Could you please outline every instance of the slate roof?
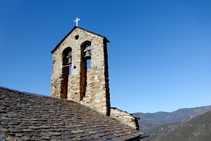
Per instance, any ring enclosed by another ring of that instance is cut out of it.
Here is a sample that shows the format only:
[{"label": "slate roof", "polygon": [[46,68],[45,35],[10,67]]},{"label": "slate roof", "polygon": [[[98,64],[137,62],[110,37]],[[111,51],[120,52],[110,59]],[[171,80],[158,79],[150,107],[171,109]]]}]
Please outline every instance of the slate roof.
[{"label": "slate roof", "polygon": [[142,135],[142,133],[128,126],[123,124],[116,120],[106,116],[98,112],[80,104],[76,102],[68,100],[52,98],[47,96],[37,95],[18,91],[0,87],[0,141],[9,140],[15,140],[19,141],[24,140],[60,140],[64,141],[69,140],[109,140],[113,141],[124,140],[134,140]]},{"label": "slate roof", "polygon": [[109,41],[106,37],[99,34],[97,34],[93,32],[87,30],[77,26],[76,26],[63,38],[51,52],[51,53],[55,53],[53,52],[57,50],[57,49],[64,40],[77,28],[78,28],[85,31],[90,33],[101,37],[105,39],[106,42],[110,42]]}]

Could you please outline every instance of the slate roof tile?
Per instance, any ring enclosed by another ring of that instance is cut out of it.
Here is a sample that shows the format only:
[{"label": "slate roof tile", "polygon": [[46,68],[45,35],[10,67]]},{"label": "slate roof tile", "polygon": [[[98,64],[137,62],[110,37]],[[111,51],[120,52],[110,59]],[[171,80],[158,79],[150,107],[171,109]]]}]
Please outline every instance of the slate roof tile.
[{"label": "slate roof tile", "polygon": [[115,140],[132,140],[135,138],[140,137],[142,133],[126,125],[121,123],[85,106],[73,101],[53,98],[45,96],[27,93],[0,87],[0,140],[16,140],[20,141],[25,140],[60,140],[64,141],[73,140]]}]

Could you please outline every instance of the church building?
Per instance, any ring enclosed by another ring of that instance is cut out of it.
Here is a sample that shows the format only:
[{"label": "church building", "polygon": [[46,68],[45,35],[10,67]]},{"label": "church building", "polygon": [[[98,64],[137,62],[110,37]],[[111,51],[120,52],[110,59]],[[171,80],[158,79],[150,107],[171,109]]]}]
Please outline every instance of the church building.
[{"label": "church building", "polygon": [[105,115],[110,116],[117,119],[126,124],[138,130],[138,118],[126,112],[110,106],[109,80],[108,77],[108,63],[107,44],[109,41],[106,37],[87,30],[77,26],[75,26],[59,43],[51,52],[53,55],[52,59],[53,59],[52,71],[51,80],[51,92],[50,96],[56,98],[61,98],[71,100],[78,102],[95,110]]},{"label": "church building", "polygon": [[77,26],[75,26],[61,41],[52,51],[53,56],[53,60],[51,80],[51,92],[50,96],[57,98],[62,98],[79,102],[88,106],[106,115],[110,116],[110,99],[108,77],[108,66],[107,43],[108,42],[107,38],[98,34],[88,31]]},{"label": "church building", "polygon": [[91,140],[96,141],[100,140],[117,141],[137,141],[147,137],[138,131],[138,118],[126,112],[110,106],[110,99],[108,73],[108,64],[107,43],[109,42],[107,38],[103,36],[84,29],[77,26],[77,24],[59,43],[51,52],[53,55],[53,60],[51,80],[51,97],[24,92],[6,88],[0,86],[0,141],[35,141],[39,140],[48,141],[68,141],[77,140],[84,141]]}]

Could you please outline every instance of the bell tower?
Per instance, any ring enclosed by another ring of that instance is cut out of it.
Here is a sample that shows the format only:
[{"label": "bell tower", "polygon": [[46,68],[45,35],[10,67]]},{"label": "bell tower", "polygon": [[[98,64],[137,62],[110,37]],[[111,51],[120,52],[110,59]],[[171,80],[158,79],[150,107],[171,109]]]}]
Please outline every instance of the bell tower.
[{"label": "bell tower", "polygon": [[109,90],[108,69],[108,65],[107,42],[109,42],[107,38],[103,36],[84,29],[77,26],[75,26],[59,43],[51,52],[53,55],[53,61],[51,79],[51,91],[50,96],[57,98],[62,98],[79,102],[104,114],[110,116],[110,97]]}]

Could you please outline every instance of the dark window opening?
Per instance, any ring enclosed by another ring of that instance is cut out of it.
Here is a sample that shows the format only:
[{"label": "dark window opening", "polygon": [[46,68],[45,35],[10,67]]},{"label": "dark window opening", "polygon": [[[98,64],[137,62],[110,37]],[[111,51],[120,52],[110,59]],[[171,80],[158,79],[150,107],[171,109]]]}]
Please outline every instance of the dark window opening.
[{"label": "dark window opening", "polygon": [[62,76],[61,91],[61,98],[67,99],[68,87],[68,80],[70,73],[71,75],[72,66],[71,68],[72,62],[72,49],[70,47],[66,48],[63,52],[62,56],[63,58],[63,60],[62,65],[63,63],[62,72]]},{"label": "dark window opening", "polygon": [[84,42],[81,46],[81,71],[80,75],[81,73],[80,80],[80,100],[82,100],[86,93],[87,79],[87,68],[91,68],[91,42],[89,41]]},{"label": "dark window opening", "polygon": [[63,52],[63,67],[67,66],[71,66],[72,64],[72,49],[70,48],[66,48]]},{"label": "dark window opening", "polygon": [[79,37],[79,35],[76,35],[75,37],[76,41]]}]

